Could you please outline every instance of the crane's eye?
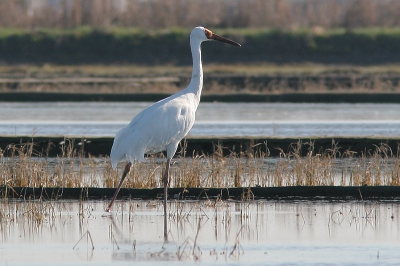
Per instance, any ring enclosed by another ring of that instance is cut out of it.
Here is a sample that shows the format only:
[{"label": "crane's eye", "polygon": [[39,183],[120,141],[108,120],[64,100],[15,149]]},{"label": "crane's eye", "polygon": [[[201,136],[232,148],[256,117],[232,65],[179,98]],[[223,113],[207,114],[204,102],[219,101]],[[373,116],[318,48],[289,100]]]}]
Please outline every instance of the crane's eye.
[{"label": "crane's eye", "polygon": [[210,30],[206,29],[205,30],[205,34],[208,39],[211,39],[213,34]]}]

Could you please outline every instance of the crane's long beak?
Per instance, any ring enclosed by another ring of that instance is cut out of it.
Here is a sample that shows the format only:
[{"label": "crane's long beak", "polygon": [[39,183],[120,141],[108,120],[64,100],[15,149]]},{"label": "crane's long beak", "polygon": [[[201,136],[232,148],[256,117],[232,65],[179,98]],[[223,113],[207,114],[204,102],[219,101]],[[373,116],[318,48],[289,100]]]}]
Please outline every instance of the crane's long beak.
[{"label": "crane's long beak", "polygon": [[208,38],[211,39],[227,43],[233,45],[241,47],[241,45],[240,44],[229,39],[223,37],[216,34],[212,33],[210,37]]}]

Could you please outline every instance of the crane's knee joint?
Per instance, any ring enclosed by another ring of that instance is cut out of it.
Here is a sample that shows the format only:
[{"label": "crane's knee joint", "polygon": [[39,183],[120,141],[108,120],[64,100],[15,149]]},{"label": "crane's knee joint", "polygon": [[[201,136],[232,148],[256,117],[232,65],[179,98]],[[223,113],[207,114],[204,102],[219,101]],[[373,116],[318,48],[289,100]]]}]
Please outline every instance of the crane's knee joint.
[{"label": "crane's knee joint", "polygon": [[132,165],[133,164],[129,162],[129,163],[126,164],[125,168],[125,172],[126,174],[129,173]]}]

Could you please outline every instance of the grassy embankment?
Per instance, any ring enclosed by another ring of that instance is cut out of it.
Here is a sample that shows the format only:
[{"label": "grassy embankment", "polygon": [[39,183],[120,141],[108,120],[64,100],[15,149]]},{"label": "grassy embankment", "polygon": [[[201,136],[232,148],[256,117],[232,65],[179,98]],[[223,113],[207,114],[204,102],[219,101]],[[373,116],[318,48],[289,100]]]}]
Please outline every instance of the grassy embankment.
[{"label": "grassy embankment", "polygon": [[[203,60],[205,64],[205,94],[216,92],[272,93],[289,92],[353,91],[394,92],[399,91],[400,61],[400,29],[395,28],[351,30],[335,29],[319,32],[308,30],[289,31],[265,29],[216,29],[216,32],[238,41],[243,45],[239,50],[229,46],[212,44],[203,45]],[[2,78],[1,91],[102,92],[160,92],[173,93],[186,85],[191,72],[191,59],[188,41],[189,29],[182,29],[145,31],[137,29],[112,28],[101,30],[83,27],[71,30],[46,29],[35,31],[30,31],[11,29],[0,29],[0,59],[3,63],[0,68]],[[173,77],[169,80],[130,79],[144,77]]]},{"label": "grassy embankment", "polygon": [[[147,31],[131,28],[111,28],[102,30],[85,27],[68,30],[44,29],[33,31],[10,29],[0,29],[0,57],[3,62],[13,64],[19,63],[38,64],[48,63],[61,64],[116,64],[163,65],[167,64],[180,65],[190,65],[191,61],[188,40],[190,29],[155,30]],[[221,45],[203,45],[204,61],[218,63],[290,63],[309,62],[335,64],[367,64],[398,63],[400,58],[400,28],[370,28],[349,30],[341,29],[335,29],[318,32],[309,29],[290,31],[267,29],[213,29],[218,33],[236,40],[242,44],[241,50],[237,50],[233,47]]]}]

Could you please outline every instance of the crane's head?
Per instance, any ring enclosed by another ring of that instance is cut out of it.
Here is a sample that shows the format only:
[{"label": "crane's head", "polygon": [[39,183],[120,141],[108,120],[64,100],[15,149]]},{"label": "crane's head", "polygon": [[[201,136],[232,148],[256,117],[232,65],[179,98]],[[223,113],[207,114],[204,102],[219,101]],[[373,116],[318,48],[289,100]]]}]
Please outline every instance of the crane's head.
[{"label": "crane's head", "polygon": [[238,43],[218,35],[213,33],[213,32],[203,27],[200,26],[193,29],[190,36],[191,39],[195,39],[199,41],[200,42],[212,40],[215,40],[223,42],[240,47],[241,45]]}]

